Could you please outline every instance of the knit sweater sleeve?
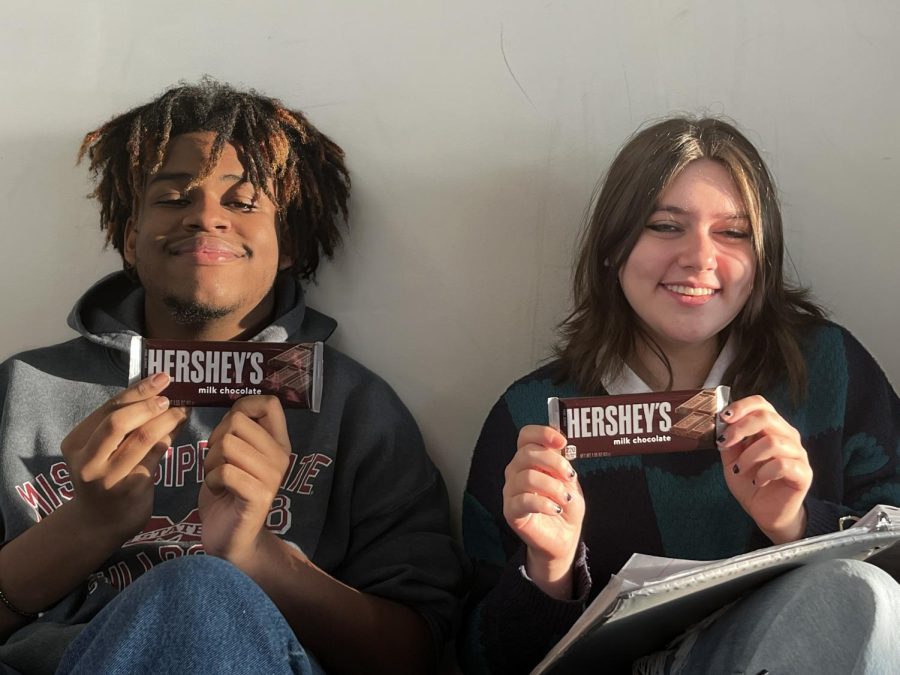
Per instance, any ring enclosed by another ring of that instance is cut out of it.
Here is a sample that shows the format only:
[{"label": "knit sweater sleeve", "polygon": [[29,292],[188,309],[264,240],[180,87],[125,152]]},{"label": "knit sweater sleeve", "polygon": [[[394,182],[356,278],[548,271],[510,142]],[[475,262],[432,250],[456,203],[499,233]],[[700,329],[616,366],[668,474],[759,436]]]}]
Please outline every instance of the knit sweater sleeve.
[{"label": "knit sweater sleeve", "polygon": [[463,532],[465,548],[473,563],[474,577],[461,635],[458,640],[459,662],[465,673],[524,673],[533,668],[582,613],[590,590],[590,582],[584,545],[580,546],[575,571],[575,598],[568,601],[558,600],[547,595],[528,579],[524,569],[525,547],[505,522],[502,509],[502,492],[505,468],[515,453],[518,430],[503,398],[491,409],[473,453],[463,506]]},{"label": "knit sweater sleeve", "polygon": [[[844,369],[832,368],[840,375],[830,388],[832,396],[843,392],[843,421],[836,439],[839,444],[839,465],[834,469],[814,465],[814,486],[805,502],[808,519],[806,537],[838,530],[840,517],[851,515],[860,516],[879,503],[900,505],[900,400],[878,363],[847,330],[835,327],[843,353]],[[815,437],[808,440],[807,449],[811,456],[820,451],[820,439]]]}]

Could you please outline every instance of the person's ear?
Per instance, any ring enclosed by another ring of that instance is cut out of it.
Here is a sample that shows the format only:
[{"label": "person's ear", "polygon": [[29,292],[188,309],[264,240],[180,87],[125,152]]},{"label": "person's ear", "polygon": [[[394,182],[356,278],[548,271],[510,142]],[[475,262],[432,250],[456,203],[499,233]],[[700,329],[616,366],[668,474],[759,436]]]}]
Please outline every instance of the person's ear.
[{"label": "person's ear", "polygon": [[279,261],[278,270],[281,271],[288,269],[294,264],[294,257],[282,252],[279,257]]},{"label": "person's ear", "polygon": [[124,259],[128,266],[132,267],[135,265],[136,257],[135,251],[136,247],[136,238],[138,230],[134,222],[133,216],[126,220],[124,233],[122,254]]}]

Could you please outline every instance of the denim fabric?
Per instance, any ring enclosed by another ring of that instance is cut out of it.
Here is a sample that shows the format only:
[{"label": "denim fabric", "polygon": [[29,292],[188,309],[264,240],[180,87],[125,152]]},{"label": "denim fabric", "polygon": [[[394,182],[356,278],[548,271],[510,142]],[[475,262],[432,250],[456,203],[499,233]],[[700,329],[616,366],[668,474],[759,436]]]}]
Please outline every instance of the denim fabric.
[{"label": "denim fabric", "polygon": [[211,556],[195,555],[168,561],[150,570],[122,592],[96,616],[66,650],[57,672],[95,675],[99,673],[141,674],[146,673],[227,673],[231,674],[292,673],[303,675],[324,675],[324,671],[302,647],[287,622],[265,593],[248,577],[228,562]]},{"label": "denim fabric", "polygon": [[900,584],[885,572],[869,564],[854,560],[831,560],[802,567],[777,578],[730,607],[708,626],[686,641],[669,662],[673,674],[715,673],[756,675],[767,671],[772,675],[813,673],[817,675],[893,675],[900,671],[900,640],[897,635],[900,624]]}]

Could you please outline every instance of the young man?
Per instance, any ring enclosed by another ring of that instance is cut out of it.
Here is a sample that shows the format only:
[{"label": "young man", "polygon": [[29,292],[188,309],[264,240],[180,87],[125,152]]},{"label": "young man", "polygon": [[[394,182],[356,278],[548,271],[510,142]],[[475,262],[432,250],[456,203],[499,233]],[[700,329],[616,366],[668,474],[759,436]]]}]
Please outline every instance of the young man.
[{"label": "young man", "polygon": [[26,672],[206,672],[424,672],[434,667],[463,589],[463,558],[449,534],[446,491],[408,411],[383,381],[344,355],[325,347],[322,411],[283,410],[278,398],[248,395],[229,408],[177,408],[163,394],[169,377],[161,373],[125,389],[130,337],[305,342],[327,339],[336,322],[305,306],[301,284],[340,243],[339,218],[346,215],[349,181],[341,150],[304,118],[273,99],[205,80],[196,86],[177,86],[150,103],[120,115],[86,136],[80,155],[89,157],[107,239],[122,254],[125,270],[99,281],[77,304],[68,322],[81,336],[67,343],[15,356],[0,367],[0,463],[3,546],[0,550],[0,664]]}]

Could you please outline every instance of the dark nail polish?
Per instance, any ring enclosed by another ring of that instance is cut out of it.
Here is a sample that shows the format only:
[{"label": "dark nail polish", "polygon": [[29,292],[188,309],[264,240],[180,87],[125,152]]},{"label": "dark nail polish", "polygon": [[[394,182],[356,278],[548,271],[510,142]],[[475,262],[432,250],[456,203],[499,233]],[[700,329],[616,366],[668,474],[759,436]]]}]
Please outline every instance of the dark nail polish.
[{"label": "dark nail polish", "polygon": [[732,416],[733,414],[733,412],[729,409],[727,409],[722,412],[722,416],[727,418]]},{"label": "dark nail polish", "polygon": [[576,473],[574,469],[571,469],[569,474],[569,478],[571,479],[576,477]]},{"label": "dark nail polish", "polygon": [[754,478],[753,480],[752,478],[751,483],[754,486],[756,486],[756,482]]},{"label": "dark nail polish", "polygon": [[725,438],[724,434],[720,435],[716,439],[718,443],[724,443],[726,439]]},{"label": "dark nail polish", "polygon": [[555,508],[557,514],[561,514],[562,512],[562,507],[558,505],[556,505]]},{"label": "dark nail polish", "polygon": [[734,464],[732,468],[733,473],[735,474],[739,474],[740,470],[738,464]]},{"label": "dark nail polish", "polygon": [[572,496],[571,494],[567,492],[565,495],[565,498],[567,502],[571,502],[572,498]]}]

